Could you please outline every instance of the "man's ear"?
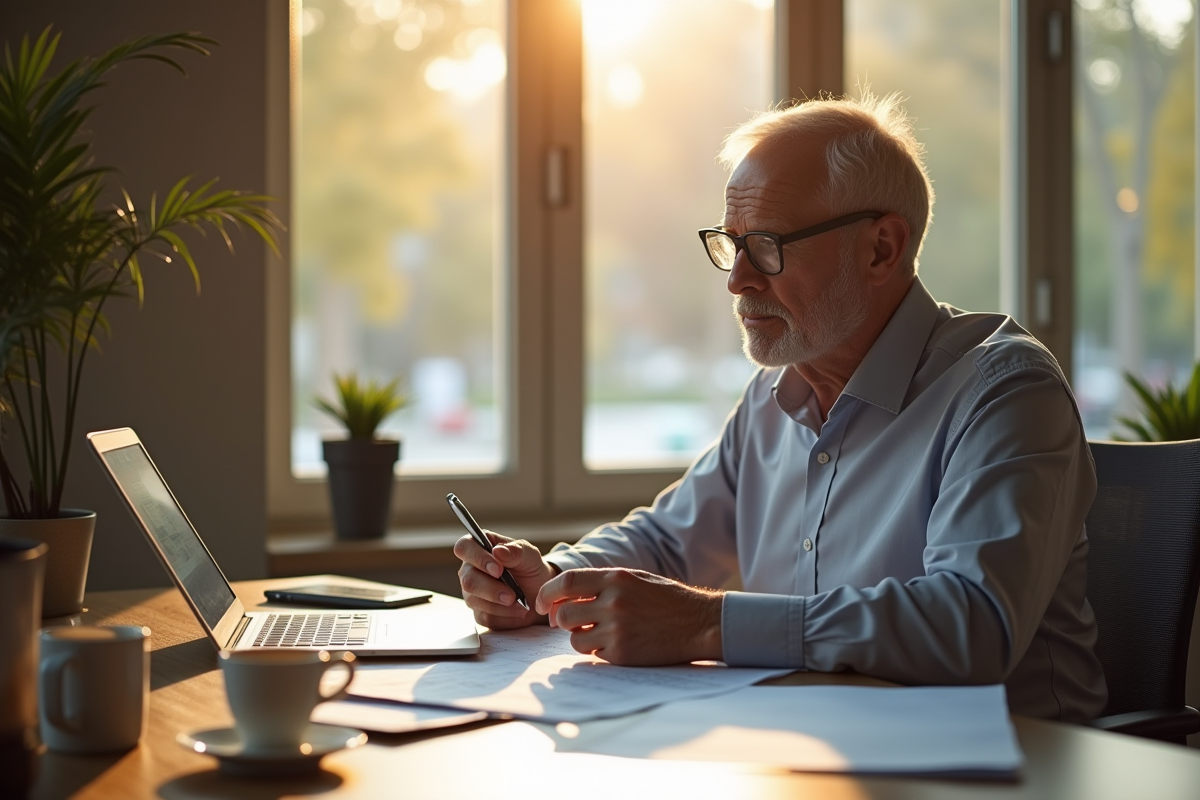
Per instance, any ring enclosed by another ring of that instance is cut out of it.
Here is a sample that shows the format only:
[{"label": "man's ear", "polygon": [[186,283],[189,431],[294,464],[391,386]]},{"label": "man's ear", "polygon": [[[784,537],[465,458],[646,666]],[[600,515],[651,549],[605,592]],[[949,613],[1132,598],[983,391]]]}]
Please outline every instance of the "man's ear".
[{"label": "man's ear", "polygon": [[881,286],[888,282],[903,262],[903,256],[910,239],[910,232],[908,224],[898,213],[888,213],[873,223],[869,229],[868,236],[872,250],[870,263],[868,267],[868,281],[875,286]]}]

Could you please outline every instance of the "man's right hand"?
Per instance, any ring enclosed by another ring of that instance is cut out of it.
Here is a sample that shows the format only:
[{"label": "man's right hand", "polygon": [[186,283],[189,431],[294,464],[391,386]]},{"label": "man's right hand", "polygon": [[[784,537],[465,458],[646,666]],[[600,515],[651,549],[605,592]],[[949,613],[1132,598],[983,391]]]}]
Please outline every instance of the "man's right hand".
[{"label": "man's right hand", "polygon": [[[533,604],[542,586],[560,571],[544,560],[536,547],[525,540],[513,540],[490,531],[484,531],[495,547],[490,555],[469,536],[465,536],[456,542],[452,552],[463,562],[458,573],[465,603],[471,608],[478,623],[497,630],[512,629],[546,622],[547,617],[532,610]],[[531,610],[524,609],[517,603],[513,591],[499,578],[503,569],[507,569],[519,585],[531,605]]]}]

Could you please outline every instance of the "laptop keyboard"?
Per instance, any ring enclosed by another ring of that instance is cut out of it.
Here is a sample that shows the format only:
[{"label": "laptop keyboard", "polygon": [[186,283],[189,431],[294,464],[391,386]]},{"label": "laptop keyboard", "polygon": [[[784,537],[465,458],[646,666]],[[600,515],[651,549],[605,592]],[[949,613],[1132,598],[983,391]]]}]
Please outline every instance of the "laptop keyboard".
[{"label": "laptop keyboard", "polygon": [[370,614],[359,612],[323,612],[325,613],[275,614],[269,615],[253,643],[253,647],[340,647],[365,646],[370,628]]}]

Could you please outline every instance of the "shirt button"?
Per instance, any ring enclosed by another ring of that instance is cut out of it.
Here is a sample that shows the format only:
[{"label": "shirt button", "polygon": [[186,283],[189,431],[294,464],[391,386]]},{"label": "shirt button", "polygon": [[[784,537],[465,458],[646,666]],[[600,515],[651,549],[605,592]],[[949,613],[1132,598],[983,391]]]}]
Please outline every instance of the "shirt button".
[{"label": "shirt button", "polygon": [[811,551],[813,547],[813,544],[810,538],[806,538],[803,542],[803,547],[805,551]]},{"label": "shirt button", "polygon": [[825,452],[820,452],[817,456],[817,460],[819,464],[823,465],[828,463],[831,457]]}]

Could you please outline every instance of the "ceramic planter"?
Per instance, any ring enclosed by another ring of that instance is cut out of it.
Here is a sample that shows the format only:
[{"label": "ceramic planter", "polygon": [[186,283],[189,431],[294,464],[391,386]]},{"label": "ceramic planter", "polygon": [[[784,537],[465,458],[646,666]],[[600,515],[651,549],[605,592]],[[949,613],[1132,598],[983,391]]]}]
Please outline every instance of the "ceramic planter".
[{"label": "ceramic planter", "polygon": [[356,540],[380,538],[386,533],[394,478],[394,466],[400,456],[400,442],[395,440],[357,440],[323,441],[323,455],[328,467],[328,479],[337,539]]},{"label": "ceramic planter", "polygon": [[47,618],[70,615],[81,612],[96,518],[95,512],[77,509],[61,509],[59,517],[54,519],[22,519],[0,518],[0,536],[7,538],[18,538],[44,542],[49,548],[46,558],[42,600],[42,617]]}]

